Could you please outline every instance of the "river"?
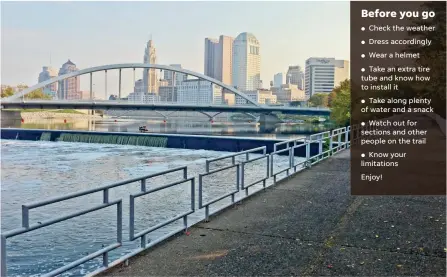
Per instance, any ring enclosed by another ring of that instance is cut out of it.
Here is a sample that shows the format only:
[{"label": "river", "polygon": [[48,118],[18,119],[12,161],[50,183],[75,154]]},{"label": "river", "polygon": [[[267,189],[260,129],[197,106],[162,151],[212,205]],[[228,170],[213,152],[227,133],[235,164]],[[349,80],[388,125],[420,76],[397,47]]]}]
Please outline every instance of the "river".
[{"label": "river", "polygon": [[[100,186],[114,182],[154,173],[162,170],[187,165],[188,169],[188,177],[195,177],[205,171],[205,159],[223,156],[229,153],[200,150],[174,149],[136,146],[57,142],[1,140],[1,209],[2,231],[21,228],[21,205]],[[21,235],[7,240],[8,276],[38,276],[98,250],[104,246],[113,243],[116,236],[116,207],[111,207]],[[137,232],[154,225],[187,209],[190,199],[187,183],[183,185],[160,191],[152,195],[138,199],[136,211],[136,228]],[[102,193],[98,193],[31,210],[29,223],[34,224],[94,206],[101,203]],[[129,209],[128,205],[129,194],[139,192],[139,182],[110,190],[110,201],[123,198],[123,246],[110,253],[110,261],[139,247],[139,240],[129,242],[128,236]],[[204,181],[204,197],[209,200],[230,190],[234,187],[235,171],[232,169],[217,176],[213,176]],[[81,276],[100,266],[100,258],[67,272],[62,276]],[[164,185],[179,179],[181,173],[172,173],[167,176],[159,177],[148,181],[148,188]],[[265,172],[265,158],[253,163],[247,178],[255,178]],[[150,234],[149,239],[153,240],[181,226],[180,222],[160,229]],[[275,161],[275,171],[288,163],[288,157],[278,157]],[[108,129],[112,123],[102,122],[94,125],[96,130]],[[203,209],[191,216],[190,223],[203,218]],[[216,206],[228,203],[228,198]],[[56,127],[50,124],[46,127]],[[31,127],[44,127],[40,125]]]},{"label": "river", "polygon": [[225,136],[261,137],[274,139],[299,138],[314,133],[327,131],[330,127],[325,124],[295,123],[285,123],[277,124],[274,129],[267,132],[261,130],[259,124],[252,122],[244,122],[218,121],[213,122],[201,120],[187,119],[170,119],[166,121],[159,119],[147,119],[142,117],[124,118],[115,118],[96,119],[69,119],[71,118],[45,119],[40,118],[33,120],[27,120],[23,122],[19,120],[2,122],[2,128],[9,128],[46,129],[69,130],[108,131],[113,132],[138,132],[139,126],[146,126],[149,132],[154,133],[189,134],[195,134]]}]

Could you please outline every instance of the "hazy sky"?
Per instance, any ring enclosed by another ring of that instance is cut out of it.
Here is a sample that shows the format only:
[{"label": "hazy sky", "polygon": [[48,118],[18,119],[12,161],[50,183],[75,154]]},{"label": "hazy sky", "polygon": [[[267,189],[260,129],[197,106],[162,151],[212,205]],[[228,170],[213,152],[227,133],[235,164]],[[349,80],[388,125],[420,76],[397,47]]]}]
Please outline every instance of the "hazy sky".
[{"label": "hazy sky", "polygon": [[[204,67],[204,40],[207,36],[216,38],[222,34],[235,37],[241,32],[252,32],[261,43],[261,78],[265,86],[272,80],[275,73],[287,70],[288,65],[303,65],[307,57],[334,57],[340,59],[349,59],[349,2],[318,2],[313,2],[1,2],[1,83],[13,85],[20,83],[35,85],[43,65],[50,65],[50,52],[52,66],[59,69],[63,63],[70,59],[81,69],[94,66],[118,63],[143,62],[145,44],[151,33],[157,49],[158,64],[178,63],[187,69],[203,73]],[[123,95],[132,90],[132,74],[130,70],[127,75],[123,72]],[[104,87],[104,77],[97,77],[94,82],[97,89]],[[88,89],[87,77],[81,80],[81,89]],[[109,91],[117,82],[108,77]],[[110,72],[108,76],[118,76]]]}]

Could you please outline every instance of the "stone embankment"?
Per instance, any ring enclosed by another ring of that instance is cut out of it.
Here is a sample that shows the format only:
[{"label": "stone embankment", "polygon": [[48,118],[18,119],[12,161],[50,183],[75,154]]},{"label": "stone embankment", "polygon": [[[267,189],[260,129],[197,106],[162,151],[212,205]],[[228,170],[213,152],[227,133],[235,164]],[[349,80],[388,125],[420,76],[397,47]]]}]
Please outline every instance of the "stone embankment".
[{"label": "stone embankment", "polygon": [[40,112],[23,112],[21,113],[21,117],[25,120],[47,119],[80,119],[99,118],[103,118],[99,115],[92,115],[77,113],[61,113],[53,112],[44,111]]}]

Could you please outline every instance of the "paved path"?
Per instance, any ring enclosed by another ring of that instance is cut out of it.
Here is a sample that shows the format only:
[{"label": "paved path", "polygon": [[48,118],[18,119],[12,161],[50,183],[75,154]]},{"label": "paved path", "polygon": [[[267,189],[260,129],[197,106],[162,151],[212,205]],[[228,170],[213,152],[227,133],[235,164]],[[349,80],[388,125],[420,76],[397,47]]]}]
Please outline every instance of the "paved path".
[{"label": "paved path", "polygon": [[180,235],[131,260],[128,267],[118,266],[103,275],[110,276],[295,276],[320,276],[325,275],[342,276],[446,276],[446,229],[446,197],[350,197],[350,175],[349,152],[345,151],[271,188],[252,197],[212,218],[209,223],[202,223],[190,229],[190,236]]}]

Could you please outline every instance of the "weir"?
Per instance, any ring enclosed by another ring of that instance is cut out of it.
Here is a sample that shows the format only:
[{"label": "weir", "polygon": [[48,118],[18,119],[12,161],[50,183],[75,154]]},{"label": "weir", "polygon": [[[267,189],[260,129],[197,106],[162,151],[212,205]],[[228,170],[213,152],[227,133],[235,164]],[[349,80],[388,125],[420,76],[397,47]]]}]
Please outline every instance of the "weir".
[{"label": "weir", "polygon": [[[113,135],[107,136],[103,135],[87,134],[82,134],[64,133],[59,136],[55,141],[71,142],[94,143],[110,144],[133,145],[137,146],[160,147],[166,147],[168,139],[165,137],[138,136],[131,136]],[[48,133],[43,133],[40,140],[43,140],[42,137],[48,138]]]},{"label": "weir", "polygon": [[[200,150],[205,150],[231,152],[238,152],[260,147],[266,147],[266,152],[271,153],[275,151],[274,144],[285,141],[280,139],[240,137],[210,136],[202,135],[187,135],[171,134],[149,133],[98,132],[86,131],[60,130],[24,129],[17,128],[1,128],[1,139],[24,140],[56,141],[71,142],[94,143],[129,145],[170,148]],[[313,142],[310,146],[310,154],[315,155],[319,150],[319,143]],[[304,148],[299,148],[294,151],[295,156],[300,157],[306,157],[306,152]],[[285,155],[288,153],[282,153],[278,155]],[[302,144],[302,141],[296,144]]]}]

